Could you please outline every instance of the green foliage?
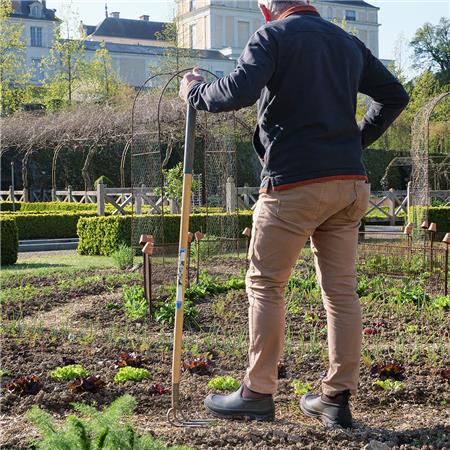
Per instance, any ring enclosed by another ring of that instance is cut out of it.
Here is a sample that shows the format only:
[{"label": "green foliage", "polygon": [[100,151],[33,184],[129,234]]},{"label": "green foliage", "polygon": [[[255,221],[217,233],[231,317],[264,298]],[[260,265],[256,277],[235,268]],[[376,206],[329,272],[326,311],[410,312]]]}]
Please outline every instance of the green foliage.
[{"label": "green foliage", "polygon": [[413,334],[417,333],[419,328],[417,324],[407,324],[405,328],[406,332],[409,333]]},{"label": "green foliage", "polygon": [[[140,434],[129,424],[129,418],[136,406],[136,400],[128,394],[118,398],[102,411],[98,411],[93,407],[78,403],[73,405],[75,409],[81,416],[80,418],[73,415],[69,416],[64,424],[58,425],[52,416],[35,405],[27,412],[26,416],[38,429],[41,435],[41,439],[35,443],[36,450],[147,450],[162,450],[167,449],[166,445],[147,434]],[[168,447],[173,450],[189,450],[184,447]]]},{"label": "green foliage", "polygon": [[123,270],[127,269],[133,266],[133,263],[135,254],[135,250],[131,247],[124,244],[121,244],[117,250],[112,253],[112,257],[120,269]]},{"label": "green foliage", "polygon": [[147,301],[144,295],[144,290],[141,286],[137,285],[131,286],[124,286],[123,289],[124,306],[126,310],[126,316],[133,320],[142,318],[146,316],[148,307]]},{"label": "green foliage", "polygon": [[400,381],[396,381],[389,379],[385,379],[387,380],[376,380],[372,382],[373,385],[383,390],[388,391],[393,393],[400,392],[404,390],[404,383]]},{"label": "green foliage", "polygon": [[410,280],[406,280],[404,284],[401,288],[395,287],[390,289],[391,301],[397,304],[405,304],[412,303],[416,305],[422,305],[426,304],[430,302],[430,296],[426,293],[421,285]]},{"label": "green foliage", "polygon": [[[179,162],[175,167],[164,171],[164,189],[166,198],[173,200],[177,202],[181,205],[182,198],[183,182],[183,163]],[[198,183],[193,180],[192,185],[191,192],[195,191],[197,189]],[[161,188],[154,189],[157,196],[161,196]]]},{"label": "green foliage", "polygon": [[[77,232],[80,239],[78,247],[79,254],[86,255],[102,255],[109,256],[122,244],[137,246],[138,242],[131,243],[131,224],[132,218],[129,216],[113,216],[109,217],[103,217],[83,218],[79,221]],[[232,224],[235,219],[235,215],[225,214],[193,214],[190,218],[190,230],[206,230],[207,224],[213,224],[215,219],[226,222],[229,219]],[[180,222],[180,215],[175,215],[165,214],[163,223],[165,239],[165,244],[174,243],[178,243]],[[135,226],[145,230],[149,234],[155,234],[161,224],[162,219],[160,215],[147,215],[143,216],[134,216],[133,219]],[[251,211],[246,211],[239,215],[239,229],[241,230],[246,227],[251,227],[252,217]],[[223,237],[241,237],[231,235],[233,228],[224,226],[224,230],[229,230],[229,235]]]},{"label": "green foliage", "polygon": [[58,367],[50,372],[50,377],[56,380],[61,381],[65,381],[72,380],[78,378],[84,378],[90,375],[88,372],[82,365],[78,364],[69,365],[62,367]]},{"label": "green foliage", "polygon": [[1,265],[11,265],[17,263],[18,253],[18,248],[19,244],[18,239],[18,229],[15,218],[6,217],[0,216],[1,255]]},{"label": "green foliage", "polygon": [[442,17],[439,23],[434,26],[430,23],[426,23],[416,31],[415,35],[411,42],[415,57],[415,64],[417,68],[426,67],[431,67],[438,70],[440,78],[443,83],[450,83],[450,18]]},{"label": "green foliage", "polygon": [[30,74],[26,69],[26,44],[23,38],[25,31],[25,26],[21,21],[11,20],[10,17],[13,11],[11,0],[2,0],[0,4],[0,116],[11,113],[18,109],[19,105],[26,100],[28,93],[27,86]]},{"label": "green foliage", "polygon": [[120,368],[114,378],[114,381],[118,383],[123,383],[127,381],[132,381],[139,382],[150,378],[150,373],[147,369],[134,367],[130,366],[126,366]]},{"label": "green foliage", "polygon": [[444,237],[445,233],[450,232],[450,206],[428,207],[415,206],[411,208],[410,216],[408,221],[415,223],[417,228],[421,224],[423,220],[427,219],[429,223],[436,222],[437,228],[436,239],[440,240]]},{"label": "green foliage", "polygon": [[450,296],[440,296],[436,298],[433,303],[433,307],[437,309],[449,310],[450,308]]},{"label": "green foliage", "polygon": [[[59,238],[67,238],[76,237],[77,233],[77,226],[78,222],[81,217],[93,216],[96,214],[92,212],[68,213],[42,213],[30,214],[18,212],[10,215],[16,220],[18,231],[19,239]],[[8,214],[2,214],[2,217],[10,216]]]},{"label": "green foliage", "polygon": [[311,391],[313,387],[310,383],[306,383],[302,382],[299,380],[293,380],[292,385],[294,390],[294,394],[298,396],[301,396]]},{"label": "green foliage", "polygon": [[107,176],[103,175],[101,176],[95,180],[94,185],[94,189],[97,189],[97,187],[99,184],[103,184],[108,186],[109,187],[113,187],[114,185],[113,183]]},{"label": "green foliage", "polygon": [[[25,213],[46,213],[59,212],[63,213],[76,212],[96,212],[97,206],[95,203],[55,202],[15,202],[15,208],[16,212]],[[0,210],[2,213],[13,211],[13,203],[9,201],[2,201],[0,204]]]},{"label": "green foliage", "polygon": [[10,370],[6,369],[1,369],[0,367],[0,378],[6,377],[10,377],[12,374]]},{"label": "green foliage", "polygon": [[[173,291],[167,299],[159,301],[156,305],[154,315],[156,322],[163,324],[174,325],[175,315],[176,295]],[[199,313],[197,309],[191,300],[185,298],[184,305],[183,320],[185,328],[190,328],[195,323]]]},{"label": "green foliage", "polygon": [[223,391],[232,391],[236,390],[240,387],[240,383],[232,376],[216,376],[211,379],[208,383],[208,387],[216,390]]}]

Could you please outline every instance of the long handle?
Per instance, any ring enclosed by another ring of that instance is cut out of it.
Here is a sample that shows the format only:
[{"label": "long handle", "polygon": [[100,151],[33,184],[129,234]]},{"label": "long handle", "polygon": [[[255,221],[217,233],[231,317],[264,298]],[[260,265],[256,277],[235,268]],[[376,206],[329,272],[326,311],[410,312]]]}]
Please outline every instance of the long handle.
[{"label": "long handle", "polygon": [[183,333],[183,324],[184,302],[186,279],[186,265],[191,197],[192,179],[192,170],[194,154],[195,136],[196,110],[188,104],[185,135],[184,158],[183,183],[180,232],[178,261],[177,282],[174,335],[173,357],[172,366],[172,408],[179,409],[179,384],[181,373],[181,357]]}]

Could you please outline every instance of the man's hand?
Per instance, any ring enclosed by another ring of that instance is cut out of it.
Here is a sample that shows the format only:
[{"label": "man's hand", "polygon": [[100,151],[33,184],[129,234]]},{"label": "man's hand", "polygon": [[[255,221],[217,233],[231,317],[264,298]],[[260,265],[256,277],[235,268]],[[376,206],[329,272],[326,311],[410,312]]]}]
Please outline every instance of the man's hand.
[{"label": "man's hand", "polygon": [[204,80],[200,73],[200,69],[196,67],[193,71],[185,74],[181,82],[180,86],[179,95],[181,99],[187,102],[187,96],[190,89],[193,85],[199,82],[203,82]]}]

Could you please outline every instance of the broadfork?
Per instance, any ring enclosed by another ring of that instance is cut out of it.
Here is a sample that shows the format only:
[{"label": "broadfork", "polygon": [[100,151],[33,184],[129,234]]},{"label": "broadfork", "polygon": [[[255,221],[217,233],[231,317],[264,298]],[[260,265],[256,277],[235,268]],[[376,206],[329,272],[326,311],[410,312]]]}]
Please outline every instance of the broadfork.
[{"label": "broadfork", "polygon": [[199,427],[206,426],[212,422],[212,420],[206,419],[199,419],[191,420],[185,416],[180,406],[180,392],[181,360],[183,333],[184,300],[185,294],[187,269],[186,265],[188,240],[190,207],[191,203],[192,171],[195,143],[195,133],[196,111],[192,106],[188,105],[186,122],[184,156],[183,183],[182,197],[178,263],[176,293],[174,336],[172,371],[172,404],[167,413],[168,422],[173,425],[181,427]]}]

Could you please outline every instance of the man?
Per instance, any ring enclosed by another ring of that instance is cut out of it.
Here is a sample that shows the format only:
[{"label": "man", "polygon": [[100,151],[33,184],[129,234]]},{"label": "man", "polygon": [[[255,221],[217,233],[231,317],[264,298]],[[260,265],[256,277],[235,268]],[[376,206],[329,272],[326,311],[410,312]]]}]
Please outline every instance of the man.
[{"label": "man", "polygon": [[[360,41],[321,17],[315,8],[301,1],[258,0],[267,23],[252,36],[232,73],[212,83],[205,83],[198,70],[185,75],[179,94],[196,109],[213,112],[232,111],[258,102],[257,124],[254,139],[254,148],[263,162],[260,196],[254,213],[249,268],[246,279],[249,302],[249,365],[242,386],[230,395],[209,395],[204,404],[214,415],[224,418],[245,418],[259,420],[273,420],[275,413],[273,396],[277,388],[277,364],[283,352],[285,316],[284,289],[301,250],[310,238],[328,322],[329,370],[322,383],[322,395],[306,394],[300,401],[301,410],[308,416],[320,419],[328,426],[352,427],[352,418],[348,402],[349,396],[357,392],[362,334],[362,321],[359,299],[356,292],[356,256],[360,221],[367,209],[370,189],[361,159],[362,149],[377,140],[407,105],[409,98],[400,83]],[[358,91],[374,99],[361,123],[357,124],[355,117]]]}]

